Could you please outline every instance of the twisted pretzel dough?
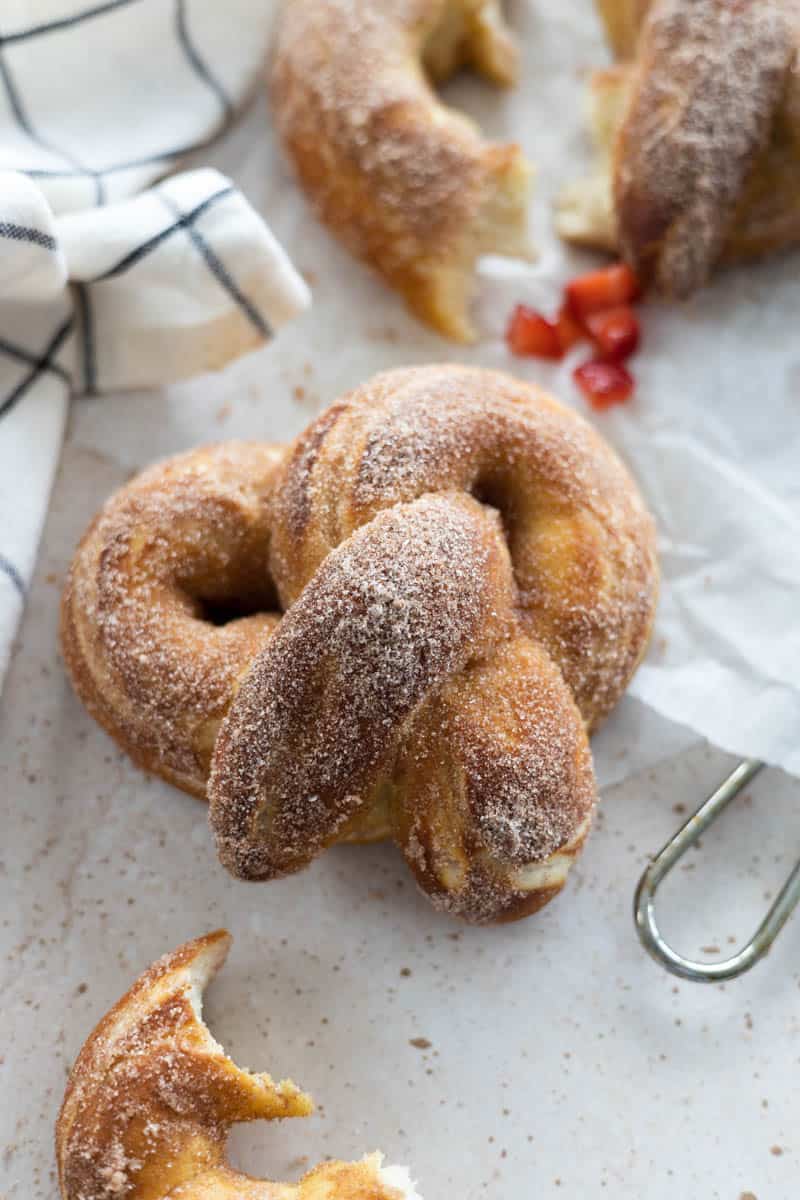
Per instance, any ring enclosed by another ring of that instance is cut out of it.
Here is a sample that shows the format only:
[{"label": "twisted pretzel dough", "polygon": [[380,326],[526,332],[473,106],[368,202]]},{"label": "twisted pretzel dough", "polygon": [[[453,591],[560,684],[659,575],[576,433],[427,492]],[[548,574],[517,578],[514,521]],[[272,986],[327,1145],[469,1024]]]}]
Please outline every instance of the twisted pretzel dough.
[{"label": "twisted pretzel dough", "polygon": [[[93,716],[141,766],[203,799],[215,736],[238,682],[279,620],[269,564],[272,527],[270,495],[286,448],[261,444],[231,443],[192,451],[146,470],[112,497],[87,530],[76,553],[64,593],[61,614],[61,646],[76,690]],[[213,620],[235,616],[237,611],[251,614],[216,625]]]},{"label": "twisted pretzel dough", "polygon": [[[515,919],[539,908],[558,891],[588,831],[596,792],[586,736],[617,702],[648,644],[658,583],[652,524],[630,477],[611,450],[581,417],[528,386],[498,373],[457,366],[389,371],[334,404],[280,458],[275,448],[237,445],[205,449],[145,472],[110,501],[79,547],[64,601],[64,650],[77,687],[95,715],[143,765],[202,795],[212,742],[211,821],[222,862],[240,877],[268,879],[299,869],[334,841],[395,837],[422,888],[438,906],[475,922]],[[207,624],[200,600],[277,603],[287,615],[247,616],[218,628]]]},{"label": "twisted pretzel dough", "polygon": [[560,200],[557,229],[568,240],[622,252],[644,282],[650,281],[667,294],[684,297],[704,283],[717,262],[747,258],[800,241],[800,87],[796,62],[800,45],[800,7],[795,0],[744,0],[734,5],[724,0],[598,0],[612,46],[625,63],[594,75],[590,95],[597,164],[592,177],[568,188]]},{"label": "twisted pretzel dough", "polygon": [[421,1200],[401,1168],[383,1168],[377,1153],[357,1163],[327,1162],[310,1171],[296,1186],[251,1178],[233,1169],[226,1160],[226,1141],[233,1123],[309,1115],[314,1103],[290,1081],[275,1083],[268,1074],[252,1074],[237,1067],[215,1041],[202,1021],[202,993],[226,958],[232,938],[220,930],[190,942],[153,964],[96,1027],[81,1051],[71,1073],[56,1128],[56,1154],[62,1200],[154,1200],[168,1196],[178,1200],[352,1200]]},{"label": "twisted pretzel dough", "polygon": [[428,80],[441,81],[463,64],[472,65],[496,83],[510,84],[517,74],[516,50],[501,17],[499,0],[288,0],[278,28],[271,83],[274,118],[288,155],[307,194],[323,220],[353,252],[377,269],[417,315],[447,336],[467,342],[475,337],[468,310],[474,262],[480,254],[495,253],[531,257],[526,230],[530,169],[517,146],[488,144],[471,121],[440,103]]}]

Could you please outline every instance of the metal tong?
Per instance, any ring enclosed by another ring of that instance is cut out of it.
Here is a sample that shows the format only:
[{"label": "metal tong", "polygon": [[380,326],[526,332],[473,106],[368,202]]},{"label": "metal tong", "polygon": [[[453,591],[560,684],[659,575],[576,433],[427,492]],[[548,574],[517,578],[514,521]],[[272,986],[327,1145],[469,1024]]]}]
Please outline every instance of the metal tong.
[{"label": "metal tong", "polygon": [[687,820],[652,860],[639,881],[634,900],[634,915],[638,935],[646,951],[662,966],[676,975],[695,982],[719,982],[735,978],[750,969],[767,953],[800,899],[800,860],[795,866],[766,915],[751,938],[737,953],[722,961],[704,963],[685,958],[667,942],[659,930],[655,913],[655,899],[660,884],[686,852],[721,815],[731,802],[766,764],[756,759],[748,759],[741,762],[724,781]]}]

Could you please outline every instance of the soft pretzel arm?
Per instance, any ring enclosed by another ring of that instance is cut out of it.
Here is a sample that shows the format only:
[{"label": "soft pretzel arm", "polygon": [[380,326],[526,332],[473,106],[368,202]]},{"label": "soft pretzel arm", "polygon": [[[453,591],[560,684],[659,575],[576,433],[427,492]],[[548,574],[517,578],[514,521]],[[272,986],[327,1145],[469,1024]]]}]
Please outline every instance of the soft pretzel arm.
[{"label": "soft pretzel arm", "polygon": [[684,296],[703,284],[722,251],[746,183],[768,143],[775,114],[793,57],[789,23],[782,4],[761,0],[742,0],[734,6],[726,0],[660,0],[648,15],[642,30],[630,103],[616,143],[613,188],[621,251],[644,281],[652,280],[665,293]]},{"label": "soft pretzel arm", "polygon": [[531,257],[527,230],[527,209],[531,170],[518,145],[488,142],[471,120],[442,102],[433,87],[462,65],[472,65],[494,82],[510,85],[517,75],[517,52],[496,0],[286,0],[278,26],[270,82],[275,125],[297,177],[321,219],[350,250],[380,273],[420,318],[446,336],[462,341],[474,341],[476,333],[469,311],[477,257],[489,253]]},{"label": "soft pretzel arm", "polygon": [[355,1163],[328,1162],[316,1168],[295,1186],[252,1178],[230,1168],[224,1151],[230,1127],[237,1122],[309,1115],[313,1101],[290,1081],[276,1083],[266,1074],[255,1074],[238,1068],[215,1041],[201,1019],[202,991],[226,959],[232,938],[222,930],[189,942],[152,965],[91,1033],[72,1070],[56,1129],[56,1152],[62,1200],[158,1200],[169,1195],[174,1200],[364,1200],[420,1200],[402,1172],[382,1168],[379,1154]]},{"label": "soft pretzel arm", "polygon": [[593,174],[565,189],[557,205],[556,228],[566,240],[622,253],[645,282],[653,282],[665,293],[683,297],[704,283],[716,262],[747,258],[800,241],[800,86],[797,82],[798,8],[794,0],[746,0],[734,5],[722,0],[658,0],[647,9],[637,43],[636,24],[647,5],[626,4],[624,0],[599,0],[614,49],[627,60],[635,43],[636,59],[594,74],[589,89],[590,121],[596,154]]}]

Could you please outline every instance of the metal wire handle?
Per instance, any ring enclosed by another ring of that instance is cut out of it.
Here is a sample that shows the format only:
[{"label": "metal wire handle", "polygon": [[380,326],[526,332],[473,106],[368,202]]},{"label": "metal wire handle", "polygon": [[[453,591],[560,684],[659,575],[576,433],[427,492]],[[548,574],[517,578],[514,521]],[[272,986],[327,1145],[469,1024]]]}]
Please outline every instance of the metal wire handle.
[{"label": "metal wire handle", "polygon": [[661,965],[674,974],[695,982],[718,982],[734,978],[747,971],[766,954],[800,899],[800,860],[795,866],[756,932],[743,948],[731,957],[719,962],[704,963],[687,959],[671,947],[660,933],[655,916],[655,896],[662,881],[684,854],[721,815],[730,803],[765,765],[757,759],[748,759],[741,762],[724,782],[701,805],[652,860],[639,881],[634,900],[634,915],[638,935],[646,951]]}]

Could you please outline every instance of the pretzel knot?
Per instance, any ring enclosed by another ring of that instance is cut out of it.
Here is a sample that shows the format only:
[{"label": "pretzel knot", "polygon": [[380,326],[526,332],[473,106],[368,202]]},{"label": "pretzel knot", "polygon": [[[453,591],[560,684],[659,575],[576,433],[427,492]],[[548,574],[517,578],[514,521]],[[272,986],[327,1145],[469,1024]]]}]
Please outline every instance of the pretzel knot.
[{"label": "pretzel knot", "polygon": [[[103,625],[97,613],[114,612],[115,644],[134,642],[145,660],[119,662],[129,693],[136,680],[138,716],[143,698],[169,694],[183,715],[182,736],[137,757],[186,786],[212,756],[208,792],[212,828],[224,866],[243,879],[271,879],[300,869],[331,843],[394,837],[420,885],[436,905],[473,922],[515,919],[542,906],[560,889],[590,827],[596,792],[587,735],[617,702],[644,651],[652,625],[657,587],[653,526],[627,470],[585,421],[538,391],[498,373],[445,365],[382,374],[324,411],[280,460],[251,446],[249,481],[230,449],[206,452],[205,469],[190,476],[179,464],[168,505],[157,504],[165,546],[161,559],[141,530],[143,512],[101,534],[107,569],[125,595],[102,602],[110,580],[95,581],[93,630]],[[224,585],[265,595],[266,563],[284,616],[248,616],[219,627],[210,627],[196,598]],[[119,621],[144,596],[137,623],[149,620],[147,636],[120,638]],[[65,601],[65,647],[75,640],[75,604]],[[132,570],[145,571],[147,588],[129,586]],[[195,496],[209,486],[215,494],[200,506]],[[229,478],[224,505],[218,493],[220,479]],[[182,487],[195,499],[176,503]]]}]

